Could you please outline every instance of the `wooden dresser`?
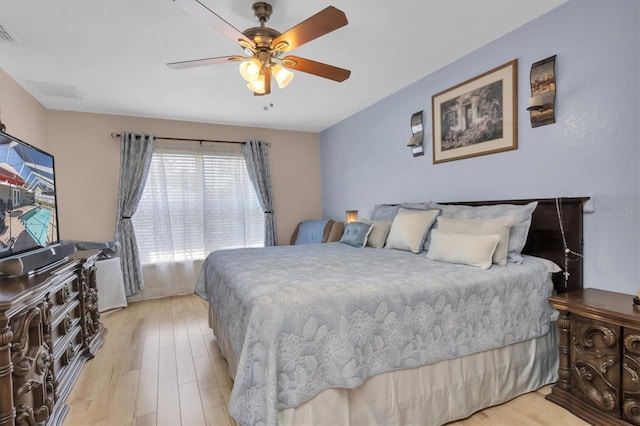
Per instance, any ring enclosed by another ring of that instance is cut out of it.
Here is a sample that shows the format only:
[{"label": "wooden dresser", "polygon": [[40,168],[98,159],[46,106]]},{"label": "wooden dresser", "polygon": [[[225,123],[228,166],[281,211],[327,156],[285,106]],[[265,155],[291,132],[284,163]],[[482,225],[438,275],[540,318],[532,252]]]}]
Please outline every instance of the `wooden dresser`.
[{"label": "wooden dresser", "polygon": [[564,407],[576,415],[593,424],[640,424],[640,312],[633,309],[633,296],[594,289],[585,289],[550,297],[551,304],[561,312],[558,322],[559,332],[559,380],[546,398]]},{"label": "wooden dresser", "polygon": [[31,425],[60,424],[68,409],[64,402],[85,362],[92,358],[103,342],[106,331],[99,319],[95,264],[99,251],[90,250],[75,252],[68,258],[32,276],[0,277],[0,425],[27,424]]}]

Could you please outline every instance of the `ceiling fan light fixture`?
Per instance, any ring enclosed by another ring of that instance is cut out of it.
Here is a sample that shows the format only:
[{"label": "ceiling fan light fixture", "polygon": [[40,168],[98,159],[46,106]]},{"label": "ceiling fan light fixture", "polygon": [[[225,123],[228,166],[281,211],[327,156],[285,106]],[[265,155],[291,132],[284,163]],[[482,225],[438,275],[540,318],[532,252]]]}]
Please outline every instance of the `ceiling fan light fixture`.
[{"label": "ceiling fan light fixture", "polygon": [[247,88],[251,91],[256,94],[263,95],[265,94],[265,78],[264,74],[260,74],[256,80],[252,81],[251,81],[247,84]]},{"label": "ceiling fan light fixture", "polygon": [[257,58],[252,58],[244,61],[240,64],[239,69],[240,73],[244,79],[250,83],[256,81],[260,77],[260,73],[262,68],[262,64],[260,62]]},{"label": "ceiling fan light fixture", "polygon": [[294,76],[294,74],[286,69],[280,64],[272,64],[272,74],[275,78],[279,88],[282,89],[286,87],[290,83]]}]

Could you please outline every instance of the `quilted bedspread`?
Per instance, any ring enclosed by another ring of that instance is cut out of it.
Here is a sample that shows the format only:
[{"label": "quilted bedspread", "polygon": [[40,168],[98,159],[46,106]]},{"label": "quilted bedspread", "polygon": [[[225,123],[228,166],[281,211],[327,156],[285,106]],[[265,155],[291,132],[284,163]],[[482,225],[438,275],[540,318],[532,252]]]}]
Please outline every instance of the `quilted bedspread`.
[{"label": "quilted bedspread", "polygon": [[196,293],[207,299],[226,330],[234,352],[240,356],[230,402],[230,414],[243,425],[277,424],[277,411],[296,406],[329,387],[357,387],[370,377],[382,372],[415,367],[503,346],[544,335],[549,331],[549,266],[537,258],[525,257],[523,264],[494,265],[488,270],[427,260],[425,255],[389,249],[358,248],[338,243],[215,251],[208,256],[196,286]]}]

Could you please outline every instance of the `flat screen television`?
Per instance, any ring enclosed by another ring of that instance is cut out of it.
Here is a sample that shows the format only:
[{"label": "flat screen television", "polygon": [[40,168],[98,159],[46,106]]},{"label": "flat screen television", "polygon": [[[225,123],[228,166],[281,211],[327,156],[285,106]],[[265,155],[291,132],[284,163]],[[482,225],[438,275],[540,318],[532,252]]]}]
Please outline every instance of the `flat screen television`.
[{"label": "flat screen television", "polygon": [[[50,154],[8,134],[0,132],[0,264],[10,258],[22,258],[31,252],[46,251],[59,243],[54,157]],[[37,260],[41,263],[47,263],[46,255]]]}]

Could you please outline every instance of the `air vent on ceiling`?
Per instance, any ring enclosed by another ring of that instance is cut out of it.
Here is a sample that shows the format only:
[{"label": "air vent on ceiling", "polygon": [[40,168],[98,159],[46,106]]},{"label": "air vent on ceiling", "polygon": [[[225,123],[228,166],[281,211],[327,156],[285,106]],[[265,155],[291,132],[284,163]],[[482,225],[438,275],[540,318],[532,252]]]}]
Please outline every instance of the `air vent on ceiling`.
[{"label": "air vent on ceiling", "polygon": [[7,29],[4,25],[0,24],[0,41],[13,42],[15,42],[15,37],[12,36],[12,35]]},{"label": "air vent on ceiling", "polygon": [[81,99],[81,96],[79,92],[76,87],[68,85],[57,84],[51,83],[32,81],[27,81],[28,86],[29,85],[41,94],[47,96]]}]

